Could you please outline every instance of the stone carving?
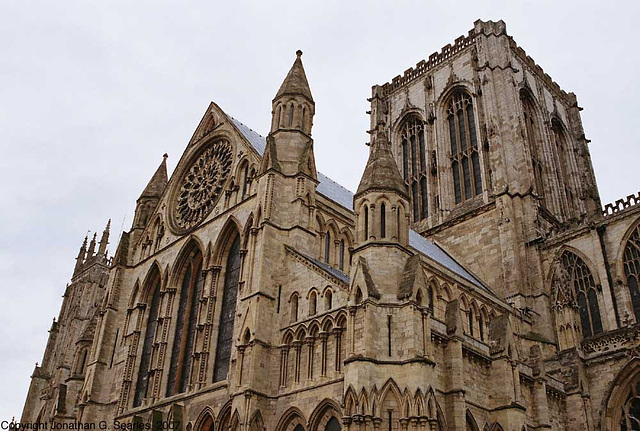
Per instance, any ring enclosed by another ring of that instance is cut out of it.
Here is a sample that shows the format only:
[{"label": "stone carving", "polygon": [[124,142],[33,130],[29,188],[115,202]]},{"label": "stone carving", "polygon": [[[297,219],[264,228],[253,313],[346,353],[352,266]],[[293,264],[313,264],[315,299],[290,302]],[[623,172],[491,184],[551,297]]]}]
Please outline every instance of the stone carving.
[{"label": "stone carving", "polygon": [[230,173],[233,159],[233,153],[231,145],[226,141],[219,141],[207,145],[195,159],[184,173],[178,184],[178,189],[174,199],[173,220],[176,228],[181,231],[187,231],[199,224],[211,211],[217,202]]}]

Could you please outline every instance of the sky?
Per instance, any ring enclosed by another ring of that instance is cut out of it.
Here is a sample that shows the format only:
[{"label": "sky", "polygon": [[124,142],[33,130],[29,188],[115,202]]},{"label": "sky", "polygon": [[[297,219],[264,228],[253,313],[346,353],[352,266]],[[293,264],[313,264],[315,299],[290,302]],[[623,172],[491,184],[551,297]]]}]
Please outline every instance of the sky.
[{"label": "sky", "polygon": [[465,1],[448,2],[404,1],[244,1],[224,2],[174,1],[45,1],[3,0],[0,4],[0,184],[3,208],[0,212],[0,303],[5,304],[0,320],[0,420],[20,417],[34,364],[41,361],[52,318],[58,314],[65,286],[69,281],[80,244],[88,231],[101,233],[108,219],[112,219],[112,243],[109,248],[114,253],[119,232],[130,228],[135,201],[167,152],[170,174],[210,101],[264,136],[269,130],[271,101],[294,60],[296,49],[304,50],[303,61],[316,105],[313,133],[317,168],[352,191],[356,189],[367,157],[368,101],[372,85],[385,83],[471,29],[476,19],[506,21],[508,33],[563,89],[577,94],[603,204],[639,191],[640,183],[637,173],[640,150],[639,112],[638,53],[640,2],[590,1]]}]

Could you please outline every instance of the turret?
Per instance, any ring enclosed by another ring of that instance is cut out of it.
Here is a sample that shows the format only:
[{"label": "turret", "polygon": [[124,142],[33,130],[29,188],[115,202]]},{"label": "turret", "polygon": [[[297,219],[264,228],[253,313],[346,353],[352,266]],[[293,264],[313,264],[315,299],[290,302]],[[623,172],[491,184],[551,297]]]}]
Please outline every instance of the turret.
[{"label": "turret", "polygon": [[297,57],[272,102],[272,124],[262,165],[263,172],[269,169],[275,169],[286,175],[295,175],[299,173],[303,173],[313,178],[317,179],[311,134],[315,105],[301,60],[302,51],[297,50]]},{"label": "turret", "polygon": [[166,164],[167,154],[163,154],[163,160],[152,177],[137,201],[134,219],[132,229],[144,229],[147,223],[149,218],[156,207],[167,185],[168,179]]}]

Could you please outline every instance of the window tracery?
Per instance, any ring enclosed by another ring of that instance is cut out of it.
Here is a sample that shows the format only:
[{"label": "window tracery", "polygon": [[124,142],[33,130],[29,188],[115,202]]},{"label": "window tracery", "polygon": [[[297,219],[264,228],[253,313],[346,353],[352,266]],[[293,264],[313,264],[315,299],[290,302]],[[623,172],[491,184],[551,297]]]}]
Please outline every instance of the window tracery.
[{"label": "window tracery", "polygon": [[472,97],[466,92],[458,89],[451,98],[448,110],[448,122],[451,151],[451,164],[453,175],[455,203],[460,203],[482,193],[482,185],[475,119]]},{"label": "window tracery", "polygon": [[414,222],[428,217],[427,170],[426,153],[423,121],[416,117],[411,117],[402,124],[401,129],[401,144],[403,163],[403,176],[411,191],[413,214]]},{"label": "window tracery", "polygon": [[628,289],[631,297],[631,302],[636,320],[637,323],[640,322],[640,289],[639,285],[640,269],[640,226],[637,226],[627,241],[624,251],[624,258],[623,262],[625,277],[626,275]]},{"label": "window tracery", "polygon": [[598,301],[598,290],[591,272],[585,262],[579,256],[567,250],[563,252],[554,275],[554,306],[557,310],[567,306],[577,309],[580,319],[584,338],[590,337],[603,331],[601,316]]},{"label": "window tracery", "polygon": [[160,300],[160,279],[157,275],[151,284],[151,288],[153,292],[149,307],[149,312],[145,332],[141,357],[134,396],[133,406],[136,407],[141,405],[144,398],[148,396],[148,387],[151,374],[150,363],[153,343],[158,322],[158,315]]},{"label": "window tracery", "polygon": [[235,314],[240,272],[240,236],[237,234],[231,245],[227,258],[225,273],[225,279],[222,297],[220,319],[214,369],[214,382],[225,380],[227,377],[231,355]]},{"label": "window tracery", "polygon": [[520,92],[520,98],[522,103],[525,128],[525,138],[529,147],[534,178],[535,191],[540,198],[543,205],[545,204],[544,173],[543,151],[541,147],[542,144],[540,136],[540,130],[535,113],[535,107],[529,94],[524,90]]},{"label": "window tracery", "polygon": [[167,390],[167,396],[186,392],[189,384],[191,369],[193,362],[192,354],[194,346],[198,314],[198,304],[201,297],[203,288],[202,265],[202,254],[198,250],[192,253],[183,265],[184,271],[179,296],[180,294],[176,319],[176,324],[169,371]]}]

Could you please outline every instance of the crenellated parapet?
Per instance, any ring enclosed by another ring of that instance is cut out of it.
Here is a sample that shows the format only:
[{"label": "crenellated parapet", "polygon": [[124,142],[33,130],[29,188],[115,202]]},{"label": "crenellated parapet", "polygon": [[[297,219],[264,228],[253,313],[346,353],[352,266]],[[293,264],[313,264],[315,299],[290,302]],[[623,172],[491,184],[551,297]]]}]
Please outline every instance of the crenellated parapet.
[{"label": "crenellated parapet", "polygon": [[624,198],[616,200],[614,203],[609,203],[605,205],[602,211],[603,216],[609,216],[617,214],[622,211],[634,206],[640,203],[640,191],[635,195],[629,195]]}]

